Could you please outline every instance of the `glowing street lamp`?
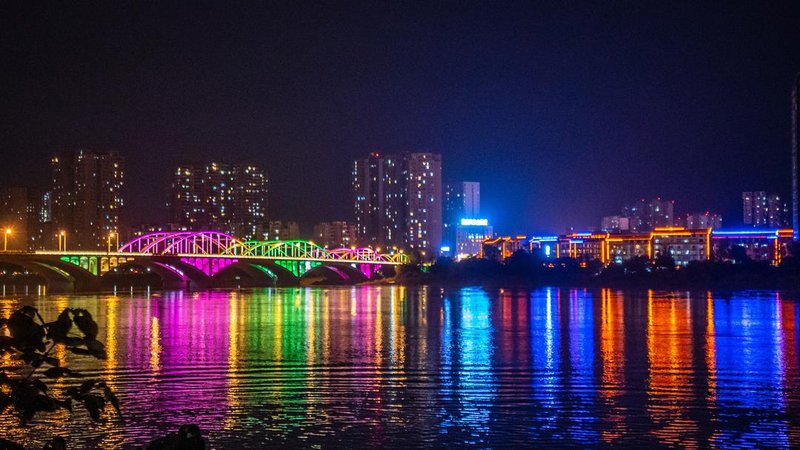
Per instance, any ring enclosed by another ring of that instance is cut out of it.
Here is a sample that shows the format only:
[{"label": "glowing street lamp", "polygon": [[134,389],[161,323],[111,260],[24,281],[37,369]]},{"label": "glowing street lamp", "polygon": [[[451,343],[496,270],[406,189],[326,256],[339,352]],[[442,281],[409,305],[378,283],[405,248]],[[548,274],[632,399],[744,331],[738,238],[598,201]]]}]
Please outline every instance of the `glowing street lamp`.
[{"label": "glowing street lamp", "polygon": [[7,251],[7,242],[8,238],[12,233],[12,229],[10,228],[6,228],[4,234],[4,252]]},{"label": "glowing street lamp", "polygon": [[57,234],[58,240],[58,250],[61,251],[66,251],[66,231],[62,230]]},{"label": "glowing street lamp", "polygon": [[114,232],[110,232],[107,241],[107,252],[111,254],[111,244],[112,238],[116,237],[117,241],[117,249],[118,247],[118,234]]}]

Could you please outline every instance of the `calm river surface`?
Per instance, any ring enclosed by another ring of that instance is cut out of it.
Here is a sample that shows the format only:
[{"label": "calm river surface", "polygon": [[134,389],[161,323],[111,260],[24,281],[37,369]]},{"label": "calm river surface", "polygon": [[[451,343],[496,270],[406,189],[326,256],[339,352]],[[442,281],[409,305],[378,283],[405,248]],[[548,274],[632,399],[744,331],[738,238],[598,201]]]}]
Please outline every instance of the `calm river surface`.
[{"label": "calm river surface", "polygon": [[127,425],[115,419],[93,425],[83,410],[71,416],[43,415],[29,428],[20,428],[15,418],[0,415],[0,435],[32,446],[41,432],[68,434],[72,448],[139,446],[186,423],[199,423],[215,448],[252,448],[289,445],[316,447],[583,447],[800,447],[799,300],[766,290],[731,293],[547,289],[527,290],[364,287],[158,293],[151,295],[80,295],[28,298],[0,297],[0,316],[5,317],[22,304],[33,304],[49,319],[67,306],[87,308],[97,319],[110,356],[106,362],[67,355],[67,366],[107,380],[120,396]]}]

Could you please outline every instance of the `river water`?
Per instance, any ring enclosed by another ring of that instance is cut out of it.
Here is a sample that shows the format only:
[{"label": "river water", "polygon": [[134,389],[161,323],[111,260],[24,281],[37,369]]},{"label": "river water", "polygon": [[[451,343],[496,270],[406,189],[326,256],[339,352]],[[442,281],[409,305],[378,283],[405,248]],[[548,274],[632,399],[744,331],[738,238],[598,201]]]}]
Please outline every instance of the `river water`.
[{"label": "river water", "polygon": [[[796,324],[800,311],[797,298],[766,291],[723,293],[590,290],[549,288],[532,290],[467,288],[455,289],[362,286],[338,288],[299,288],[119,295],[84,295],[0,298],[0,316],[5,317],[22,304],[32,304],[48,319],[67,306],[88,308],[97,320],[110,357],[104,361],[64,354],[68,367],[105,380],[118,392],[127,424],[123,425],[109,411],[103,423],[93,424],[85,412],[44,414],[24,429],[7,413],[0,416],[0,436],[35,446],[43,435],[66,434],[73,448],[139,446],[186,423],[198,423],[215,448],[288,446],[315,447],[582,447],[800,447],[800,338]],[[57,392],[73,382],[58,381]],[[4,367],[14,363],[6,356]]]}]

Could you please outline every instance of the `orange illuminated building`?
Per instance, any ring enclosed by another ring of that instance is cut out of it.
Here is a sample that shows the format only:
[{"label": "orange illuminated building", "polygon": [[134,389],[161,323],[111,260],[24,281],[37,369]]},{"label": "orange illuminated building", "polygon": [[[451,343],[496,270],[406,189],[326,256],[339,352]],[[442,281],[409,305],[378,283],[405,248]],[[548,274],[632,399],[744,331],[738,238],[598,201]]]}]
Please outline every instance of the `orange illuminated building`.
[{"label": "orange illuminated building", "polygon": [[526,236],[518,236],[514,237],[508,236],[503,237],[498,237],[484,240],[481,249],[480,258],[488,257],[486,247],[492,247],[498,250],[498,255],[501,260],[508,258],[516,251],[524,248],[523,244],[526,239]]},{"label": "orange illuminated building", "polygon": [[682,227],[672,226],[654,228],[650,233],[626,234],[612,234],[605,232],[580,232],[549,238],[531,238],[525,246],[526,236],[502,237],[484,240],[483,245],[496,247],[499,258],[505,259],[521,248],[545,249],[543,242],[552,242],[555,251],[545,253],[544,258],[573,258],[583,262],[598,260],[604,264],[621,263],[636,257],[644,257],[651,260],[668,253],[675,261],[676,266],[685,266],[691,262],[712,260],[727,261],[724,249],[734,245],[743,246],[751,259],[758,261],[770,261],[776,265],[789,253],[789,246],[792,241],[792,229],[730,231],[706,229],[689,229]]},{"label": "orange illuminated building", "polygon": [[649,258],[650,240],[650,236],[645,234],[617,234],[609,236],[607,240],[608,243],[606,247],[607,251],[606,258],[606,262],[620,263],[636,257],[642,257]]},{"label": "orange illuminated building", "polygon": [[654,258],[667,253],[671,255],[675,261],[676,265],[684,266],[693,261],[705,261],[710,259],[711,244],[710,244],[712,229],[691,230],[681,227],[657,227],[650,234],[650,247],[648,253],[650,258]]},{"label": "orange illuminated building", "polygon": [[556,257],[569,257],[585,262],[595,260],[599,260],[604,263],[608,262],[607,257],[608,252],[607,248],[609,233],[604,232],[602,233],[574,233],[560,237],[556,249]]}]

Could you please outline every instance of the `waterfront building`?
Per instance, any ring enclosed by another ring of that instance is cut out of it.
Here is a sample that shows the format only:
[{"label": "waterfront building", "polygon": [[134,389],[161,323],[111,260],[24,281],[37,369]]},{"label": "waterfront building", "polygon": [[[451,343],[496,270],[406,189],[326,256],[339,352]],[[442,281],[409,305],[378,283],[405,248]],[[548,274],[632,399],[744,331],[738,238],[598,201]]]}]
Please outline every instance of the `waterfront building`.
[{"label": "waterfront building", "polygon": [[353,165],[352,182],[354,197],[354,212],[357,236],[363,245],[374,245],[385,244],[384,235],[384,222],[386,218],[384,188],[386,184],[384,173],[384,159],[377,151],[364,158],[355,160]]},{"label": "waterfront building", "polygon": [[317,224],[314,228],[314,241],[319,245],[330,248],[350,247],[357,244],[357,228],[355,224],[343,221],[335,221],[331,222],[324,222]]},{"label": "waterfront building", "polygon": [[666,254],[671,255],[677,266],[686,266],[689,262],[696,261],[705,261],[710,259],[710,243],[711,229],[699,230],[691,230],[680,227],[660,227],[654,229],[650,234],[650,243],[649,258],[654,259]]},{"label": "waterfront building", "polygon": [[496,237],[484,240],[483,244],[481,248],[481,252],[478,256],[482,258],[503,260],[509,257],[515,252],[519,250],[526,249],[526,244],[527,240],[526,236],[521,235],[519,236],[508,236]]},{"label": "waterfront building", "polygon": [[206,163],[182,163],[174,170],[170,206],[172,223],[189,230],[215,229],[245,239],[254,239],[263,235],[267,217],[268,179],[264,170],[260,167],[253,164],[230,164],[218,162]]},{"label": "waterfront building", "polygon": [[607,232],[600,233],[582,232],[576,232],[559,237],[556,249],[556,258],[567,257],[576,259],[582,262],[587,262],[595,260],[599,260],[604,263],[607,261],[608,254],[607,249],[607,240],[611,234]]},{"label": "waterfront building", "polygon": [[467,218],[461,218],[456,228],[455,259],[460,260],[480,254],[482,249],[483,242],[493,237],[493,229],[487,219]]},{"label": "waterfront building", "polygon": [[[664,254],[672,256],[677,266],[682,267],[691,263],[711,260],[720,261],[732,261],[736,253],[730,250],[737,245],[743,247],[748,257],[755,261],[769,262],[776,265],[790,253],[793,231],[788,228],[778,229],[733,231],[708,228],[694,229],[674,226],[656,228],[647,233],[612,234],[607,232],[580,232],[557,236],[535,236],[527,239],[527,248],[531,253],[538,251],[543,258],[574,258],[582,263],[597,260],[605,264],[620,264],[638,256],[653,260]],[[524,236],[488,239],[484,241],[484,257],[506,258],[522,247],[520,243],[526,240]],[[487,246],[492,247],[491,251],[486,251]]]},{"label": "waterfront building", "polygon": [[437,254],[441,246],[442,228],[442,194],[441,171],[441,155],[430,153],[412,153],[405,156],[407,192],[406,197],[406,246],[412,249],[430,252],[431,256]]},{"label": "waterfront building", "polygon": [[122,158],[116,152],[91,152],[80,150],[73,152],[66,152],[51,158],[52,178],[52,219],[54,229],[65,234],[72,249],[105,249],[109,235],[119,233],[121,213],[124,204],[123,197],[124,177]]},{"label": "waterfront building", "polygon": [[559,240],[559,236],[533,236],[528,238],[528,248],[531,253],[538,252],[541,257],[545,259],[551,259],[556,257],[558,240]]},{"label": "waterfront building", "polygon": [[750,230],[730,231],[714,230],[711,235],[711,251],[712,259],[716,261],[729,262],[734,260],[735,256],[734,247],[738,246],[744,249],[746,256],[753,261],[770,262],[776,265],[780,263],[781,259],[787,255],[792,241],[793,229],[772,229],[770,230]]},{"label": "waterfront building", "polygon": [[462,218],[473,218],[480,217],[480,182],[452,182],[444,184],[443,193],[443,244],[449,246],[456,244],[456,230]]},{"label": "waterfront building", "polygon": [[650,234],[619,234],[610,236],[607,240],[607,249],[606,262],[620,264],[633,258],[640,257],[649,258],[650,238]]},{"label": "waterfront building", "polygon": [[718,229],[722,228],[722,220],[721,215],[713,213],[708,212],[701,213],[693,213],[687,214],[684,222],[679,226],[683,226],[688,229],[708,229],[706,228]]},{"label": "waterfront building", "polygon": [[352,176],[355,220],[359,241],[363,245],[403,247],[427,252],[431,256],[437,253],[441,245],[442,227],[442,203],[441,156],[433,153],[413,153],[398,155],[382,156],[376,152],[354,162]]}]

